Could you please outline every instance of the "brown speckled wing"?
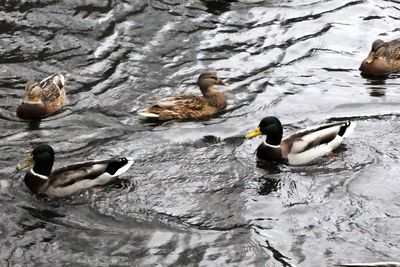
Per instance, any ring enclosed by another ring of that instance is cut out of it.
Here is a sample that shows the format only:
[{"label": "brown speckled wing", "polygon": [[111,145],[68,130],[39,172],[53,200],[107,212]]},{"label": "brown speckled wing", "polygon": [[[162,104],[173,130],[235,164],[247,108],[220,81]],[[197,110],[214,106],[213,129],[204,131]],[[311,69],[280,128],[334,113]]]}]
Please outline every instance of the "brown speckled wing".
[{"label": "brown speckled wing", "polygon": [[66,96],[65,91],[64,89],[60,89],[58,86],[53,83],[50,83],[45,85],[42,91],[42,102],[45,104],[46,108],[46,115],[48,115],[59,111],[65,104],[66,100]]}]

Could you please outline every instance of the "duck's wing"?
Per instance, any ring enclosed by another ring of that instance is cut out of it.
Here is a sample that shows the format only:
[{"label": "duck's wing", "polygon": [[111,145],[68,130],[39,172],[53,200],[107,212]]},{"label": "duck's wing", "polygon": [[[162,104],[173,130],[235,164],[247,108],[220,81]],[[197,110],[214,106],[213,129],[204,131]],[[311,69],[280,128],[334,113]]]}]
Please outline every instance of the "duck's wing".
[{"label": "duck's wing", "polygon": [[150,107],[137,111],[137,114],[143,117],[161,119],[159,120],[176,119],[180,119],[185,118],[196,117],[196,113],[202,112],[209,106],[208,102],[204,97],[192,94],[184,94],[173,97],[163,99],[156,102]]},{"label": "duck's wing", "polygon": [[60,97],[61,97],[64,92],[65,79],[63,75],[59,74],[54,74],[50,76],[41,81],[40,84],[42,88],[42,98],[44,102],[49,101],[53,101]]},{"label": "duck's wing", "polygon": [[112,158],[107,160],[102,160],[81,162],[69,165],[58,169],[52,172],[50,178],[50,185],[54,188],[67,187],[82,181],[87,180],[92,182],[96,180],[97,182],[94,184],[104,184],[110,181],[119,175],[128,170],[133,163],[133,159],[123,158]]},{"label": "duck's wing", "polygon": [[46,116],[59,111],[66,103],[66,95],[64,87],[65,83],[65,79],[63,75],[59,74],[53,74],[40,82],[42,89],[42,102],[44,103],[46,110]]},{"label": "duck's wing", "polygon": [[195,102],[198,101],[199,96],[198,95],[190,94],[182,94],[173,97],[163,98],[165,99],[158,100],[152,103],[152,107],[168,108],[172,108],[177,106],[178,105],[184,105],[191,102]]},{"label": "duck's wing", "polygon": [[288,158],[289,164],[296,165],[300,165],[308,163],[316,158],[327,154],[340,145],[344,137],[351,133],[355,126],[355,122],[346,121],[344,122],[339,122],[320,125],[295,132],[282,140],[281,145],[283,155]]}]

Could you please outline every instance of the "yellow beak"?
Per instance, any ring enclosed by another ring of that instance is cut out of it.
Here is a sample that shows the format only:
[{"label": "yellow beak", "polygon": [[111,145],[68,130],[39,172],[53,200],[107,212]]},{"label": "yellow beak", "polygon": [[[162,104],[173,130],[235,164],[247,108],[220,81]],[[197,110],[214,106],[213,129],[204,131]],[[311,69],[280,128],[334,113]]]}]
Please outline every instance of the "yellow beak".
[{"label": "yellow beak", "polygon": [[225,87],[229,87],[230,85],[230,84],[226,82],[223,84]]},{"label": "yellow beak", "polygon": [[28,168],[34,165],[35,163],[35,162],[32,155],[31,155],[26,159],[25,160],[25,161],[20,163],[17,165],[17,169],[18,171],[27,169]]},{"label": "yellow beak", "polygon": [[259,127],[257,127],[257,128],[245,136],[245,138],[249,139],[257,136],[262,135],[262,133]]}]

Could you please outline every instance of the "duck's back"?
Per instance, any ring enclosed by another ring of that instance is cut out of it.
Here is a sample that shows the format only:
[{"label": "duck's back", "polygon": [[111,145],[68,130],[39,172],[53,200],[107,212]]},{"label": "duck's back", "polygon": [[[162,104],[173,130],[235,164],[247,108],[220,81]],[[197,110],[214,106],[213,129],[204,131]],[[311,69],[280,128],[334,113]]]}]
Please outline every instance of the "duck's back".
[{"label": "duck's back", "polygon": [[[185,94],[174,97],[163,99],[156,102],[154,105],[147,109],[139,110],[138,114],[142,116],[149,117],[157,118],[159,120],[170,120],[177,119],[181,120],[190,119],[194,119],[208,117],[214,115],[220,111],[222,107],[215,106],[212,101],[202,96],[195,95],[191,94]],[[223,110],[226,105],[224,100]]]}]

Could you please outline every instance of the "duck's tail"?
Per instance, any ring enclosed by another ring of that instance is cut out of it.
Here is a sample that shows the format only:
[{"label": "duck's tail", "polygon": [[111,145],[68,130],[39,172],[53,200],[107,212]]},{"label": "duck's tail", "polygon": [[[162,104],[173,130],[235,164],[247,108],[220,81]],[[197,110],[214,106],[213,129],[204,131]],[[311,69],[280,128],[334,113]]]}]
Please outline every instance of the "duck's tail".
[{"label": "duck's tail", "polygon": [[338,135],[344,138],[348,137],[354,130],[357,124],[356,122],[352,121],[347,121],[340,129]]}]

